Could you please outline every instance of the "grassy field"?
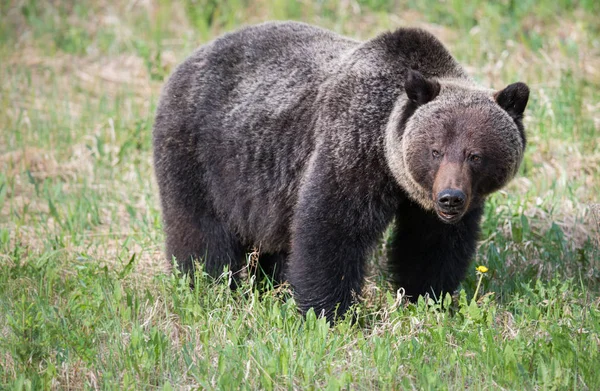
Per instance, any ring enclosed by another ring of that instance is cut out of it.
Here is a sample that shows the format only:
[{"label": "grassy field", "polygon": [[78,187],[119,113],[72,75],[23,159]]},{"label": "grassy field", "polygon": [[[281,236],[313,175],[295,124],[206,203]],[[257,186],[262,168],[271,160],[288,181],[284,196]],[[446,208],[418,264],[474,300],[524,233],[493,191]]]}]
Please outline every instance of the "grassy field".
[{"label": "grassy field", "polygon": [[[230,0],[188,0],[171,4],[166,0],[73,1],[0,0],[0,389],[19,390],[64,389],[494,389],[600,390],[600,197],[600,3],[596,0],[569,1],[359,0]],[[398,26],[422,26],[435,33],[482,84],[498,89],[521,79],[533,89],[526,120],[530,143],[518,178],[488,201],[477,259],[449,312],[423,301],[411,306],[389,287],[380,266],[385,243],[374,257],[355,325],[344,321],[331,328],[311,312],[304,321],[298,313],[287,287],[259,292],[252,280],[233,293],[222,283],[199,277],[192,292],[184,279],[170,273],[163,258],[161,220],[152,166],[151,129],[160,87],[174,66],[199,45],[230,29],[269,19],[293,19],[314,23],[363,40]],[[487,265],[489,272],[477,275],[475,265]]]}]

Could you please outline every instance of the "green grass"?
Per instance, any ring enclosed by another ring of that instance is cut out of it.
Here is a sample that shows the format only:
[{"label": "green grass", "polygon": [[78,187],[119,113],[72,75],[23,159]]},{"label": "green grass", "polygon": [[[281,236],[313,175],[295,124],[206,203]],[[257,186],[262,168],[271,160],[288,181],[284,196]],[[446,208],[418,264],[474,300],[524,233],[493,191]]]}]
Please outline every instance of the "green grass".
[{"label": "green grass", "polygon": [[[0,389],[365,389],[600,389],[600,209],[594,218],[592,205],[600,201],[600,29],[595,17],[600,11],[598,1],[384,1],[189,0],[172,4],[165,0],[98,2],[24,0],[0,3]],[[185,280],[167,270],[162,251],[163,235],[151,161],[151,126],[161,84],[174,67],[198,45],[239,26],[269,19],[294,19],[314,23],[363,40],[395,26],[423,26],[434,32],[481,83],[497,89],[521,79],[533,88],[526,121],[530,143],[518,178],[488,201],[476,264],[488,265],[475,301],[473,297],[479,280],[473,268],[448,311],[429,301],[410,305],[388,286],[380,266],[385,242],[373,259],[371,275],[357,307],[358,323],[341,322],[331,328],[311,313],[303,320],[287,287],[260,291],[252,280],[233,293],[221,282],[199,277],[192,292]]]}]

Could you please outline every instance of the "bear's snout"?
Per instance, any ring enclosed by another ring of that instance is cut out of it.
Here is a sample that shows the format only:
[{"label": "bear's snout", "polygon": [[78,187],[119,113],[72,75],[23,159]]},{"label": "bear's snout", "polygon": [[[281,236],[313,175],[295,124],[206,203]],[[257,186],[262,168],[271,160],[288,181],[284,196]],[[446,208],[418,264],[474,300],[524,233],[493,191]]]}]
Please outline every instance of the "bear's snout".
[{"label": "bear's snout", "polygon": [[467,168],[463,165],[455,163],[445,162],[439,168],[435,180],[432,193],[436,211],[441,220],[447,223],[454,223],[460,220],[468,208],[470,201],[469,197],[470,179]]},{"label": "bear's snout", "polygon": [[453,223],[457,222],[463,215],[466,210],[465,205],[466,207],[467,197],[466,195],[462,190],[449,188],[444,190],[443,190],[437,194],[436,209],[437,214],[444,222]]},{"label": "bear's snout", "polygon": [[466,195],[461,190],[455,189],[446,189],[437,194],[437,203],[439,208],[449,211],[453,211],[457,209],[462,209],[465,203],[466,199]]}]

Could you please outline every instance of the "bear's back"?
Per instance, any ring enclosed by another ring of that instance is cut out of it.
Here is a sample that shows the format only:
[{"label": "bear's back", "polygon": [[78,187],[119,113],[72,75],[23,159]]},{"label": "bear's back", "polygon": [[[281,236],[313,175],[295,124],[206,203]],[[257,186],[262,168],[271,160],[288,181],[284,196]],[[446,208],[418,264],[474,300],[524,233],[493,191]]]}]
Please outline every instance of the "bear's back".
[{"label": "bear's back", "polygon": [[[236,110],[240,105],[257,104],[263,103],[278,107],[282,111],[285,103],[300,95],[302,87],[316,88],[320,82],[335,70],[340,54],[360,43],[323,29],[297,22],[270,22],[259,25],[246,27],[234,32],[228,33],[201,47],[181,64],[173,74],[167,84],[166,89],[185,93],[195,98],[194,109],[203,108],[200,102],[220,108],[218,114]],[[236,115],[245,114],[237,109]]]}]

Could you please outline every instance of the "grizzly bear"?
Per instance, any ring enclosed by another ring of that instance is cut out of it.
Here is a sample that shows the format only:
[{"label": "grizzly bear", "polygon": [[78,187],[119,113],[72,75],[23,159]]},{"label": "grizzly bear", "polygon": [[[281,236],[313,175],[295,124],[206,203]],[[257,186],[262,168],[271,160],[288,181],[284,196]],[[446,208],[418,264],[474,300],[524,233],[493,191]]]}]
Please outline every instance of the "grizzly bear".
[{"label": "grizzly bear", "polygon": [[208,274],[218,277],[226,266],[236,275],[246,265],[245,256],[253,248],[259,249],[259,266],[280,280],[290,281],[297,304],[303,313],[311,308],[331,320],[344,313],[361,292],[368,258],[389,225],[395,220],[388,261],[392,281],[414,299],[427,293],[435,298],[457,289],[475,252],[485,197],[504,186],[518,171],[526,143],[522,119],[530,91],[524,83],[514,83],[498,92],[478,86],[435,37],[422,29],[400,28],[362,43],[304,23],[272,22],[240,29],[202,46],[177,67],[162,91],[153,132],[155,168],[160,193],[168,259],[174,258],[183,272],[192,273],[197,260]]}]

